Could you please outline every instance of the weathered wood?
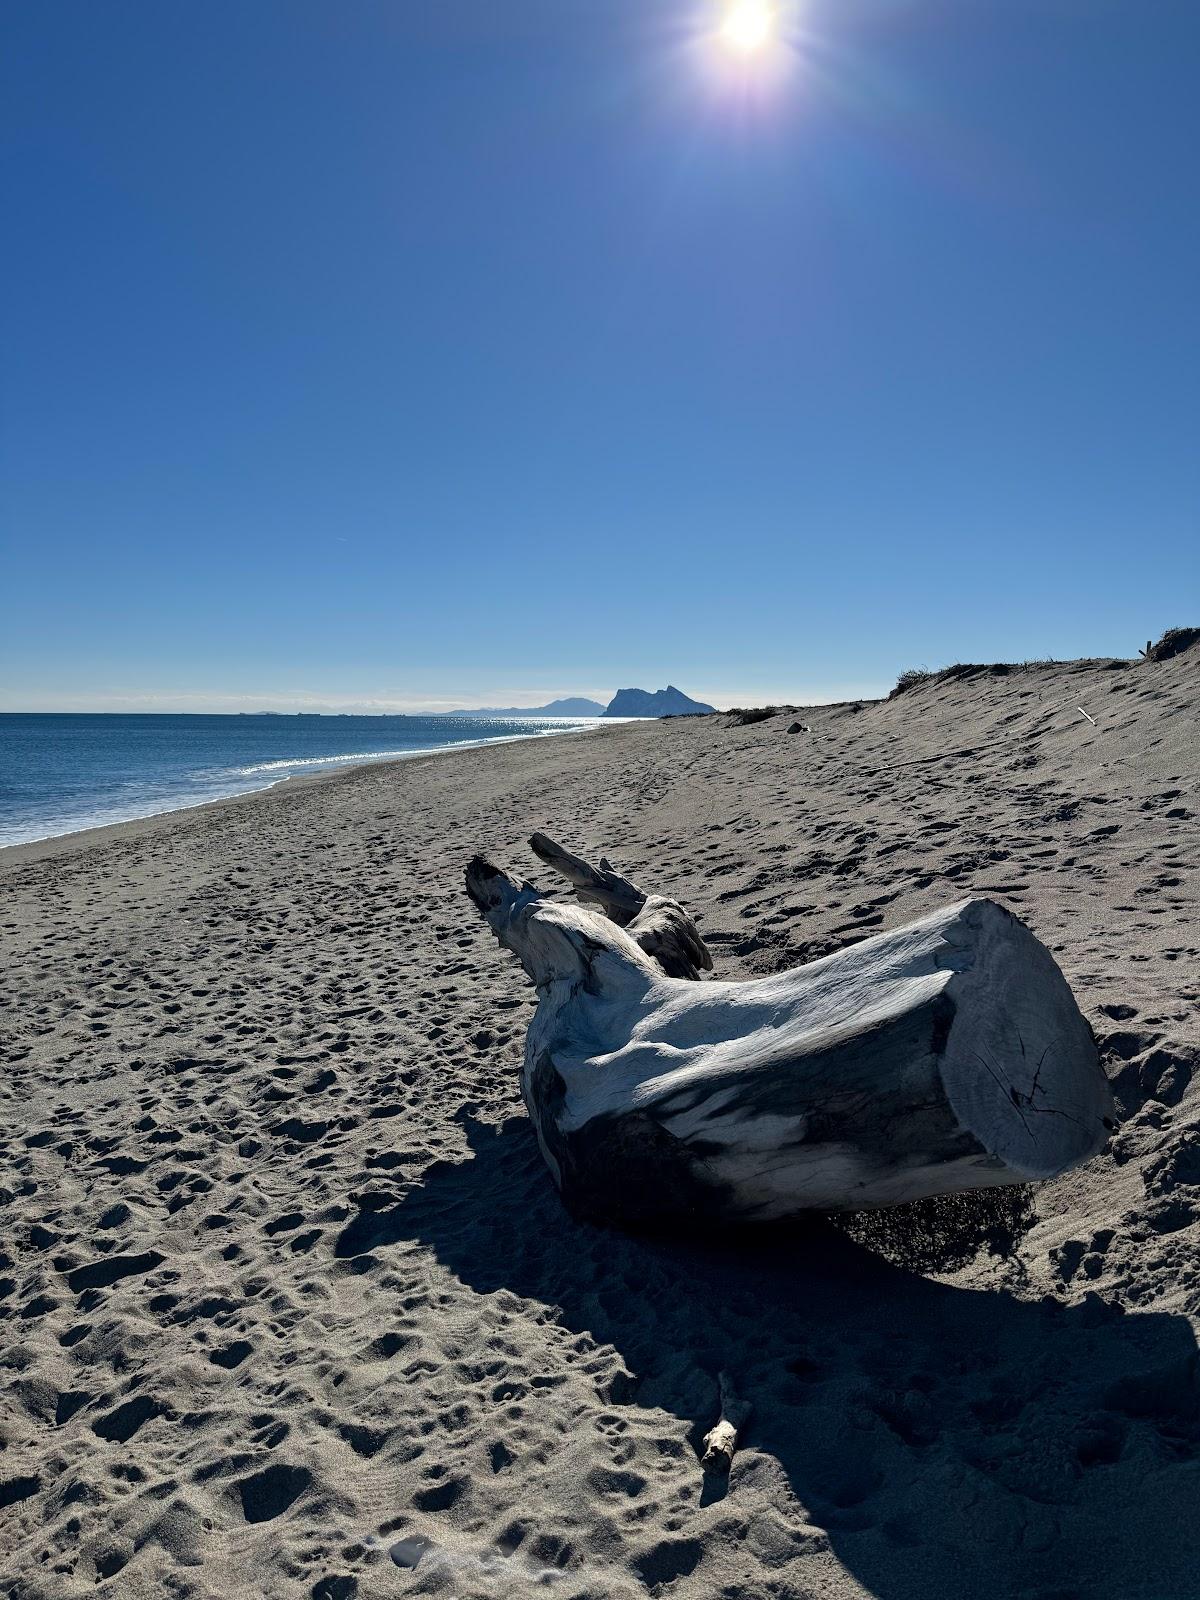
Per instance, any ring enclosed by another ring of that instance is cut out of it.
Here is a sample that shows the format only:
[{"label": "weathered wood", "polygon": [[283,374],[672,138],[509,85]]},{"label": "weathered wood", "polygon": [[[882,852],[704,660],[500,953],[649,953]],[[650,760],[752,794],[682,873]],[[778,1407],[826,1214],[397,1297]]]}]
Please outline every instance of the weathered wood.
[{"label": "weathered wood", "polygon": [[670,977],[693,979],[712,968],[712,958],[691,916],[674,899],[646,893],[617,873],[604,857],[595,868],[542,833],[534,833],[528,841],[537,856],[569,880],[582,901],[599,905],[607,917],[624,928]]},{"label": "weathered wood", "polygon": [[739,1433],[749,1419],[751,1407],[736,1392],[729,1374],[723,1371],[719,1376],[720,1414],[717,1424],[704,1436],[701,1464],[705,1471],[725,1475],[729,1473],[737,1446]]},{"label": "weathered wood", "polygon": [[468,870],[468,892],[501,942],[516,954],[539,989],[539,1003],[527,1040],[521,1087],[545,1158],[566,1201],[589,1214],[633,1223],[683,1217],[770,1221],[809,1209],[848,1210],[903,1203],[942,1193],[1052,1177],[1097,1153],[1111,1130],[1111,1097],[1089,1028],[1051,955],[1016,917],[987,899],[968,900],[789,972],[758,980],[690,982],[667,974],[635,930],[652,896],[626,927],[582,905],[553,901],[477,857]]},{"label": "weathered wood", "polygon": [[528,842],[540,860],[568,879],[582,901],[599,905],[606,915],[621,926],[626,926],[639,912],[649,896],[617,873],[606,859],[602,858],[598,869],[567,850],[543,833],[535,831]]}]

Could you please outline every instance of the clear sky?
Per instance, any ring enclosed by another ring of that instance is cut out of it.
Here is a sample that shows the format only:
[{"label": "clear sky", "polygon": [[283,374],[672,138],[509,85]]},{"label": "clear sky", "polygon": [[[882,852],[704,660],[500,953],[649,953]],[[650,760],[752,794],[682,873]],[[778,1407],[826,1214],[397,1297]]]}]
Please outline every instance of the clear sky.
[{"label": "clear sky", "polygon": [[716,702],[832,697],[888,687],[901,667],[966,660],[1134,652],[1151,633],[1200,619],[1200,13],[1196,0],[804,0],[781,5],[769,47],[745,57],[715,38],[723,7],[685,0],[3,0],[3,586],[3,706],[12,709],[503,703],[669,682]]}]

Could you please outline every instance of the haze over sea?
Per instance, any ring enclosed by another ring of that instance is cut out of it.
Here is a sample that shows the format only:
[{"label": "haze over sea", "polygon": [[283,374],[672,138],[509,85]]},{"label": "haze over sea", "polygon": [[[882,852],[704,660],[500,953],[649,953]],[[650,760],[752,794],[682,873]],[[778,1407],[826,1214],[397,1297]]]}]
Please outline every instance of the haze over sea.
[{"label": "haze over sea", "polygon": [[366,762],[408,757],[454,746],[468,746],[567,732],[593,726],[595,719],[516,717],[463,719],[451,716],[112,714],[46,714],[0,713],[0,847],[162,813],[267,788],[288,778]]}]

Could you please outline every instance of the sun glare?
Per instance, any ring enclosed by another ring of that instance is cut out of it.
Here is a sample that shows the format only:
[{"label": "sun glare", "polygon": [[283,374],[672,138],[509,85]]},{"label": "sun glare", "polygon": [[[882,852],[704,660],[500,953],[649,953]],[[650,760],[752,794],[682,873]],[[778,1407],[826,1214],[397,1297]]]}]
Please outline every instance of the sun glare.
[{"label": "sun glare", "polygon": [[772,6],[765,0],[732,0],[719,29],[720,38],[729,49],[744,56],[752,56],[762,51],[771,42],[775,21],[775,14]]}]

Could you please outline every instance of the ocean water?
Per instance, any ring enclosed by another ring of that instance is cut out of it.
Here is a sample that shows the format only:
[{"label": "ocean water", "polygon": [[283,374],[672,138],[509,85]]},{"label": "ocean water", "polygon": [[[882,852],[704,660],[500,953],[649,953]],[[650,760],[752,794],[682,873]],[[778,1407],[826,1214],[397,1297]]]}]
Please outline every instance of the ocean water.
[{"label": "ocean water", "polygon": [[462,746],[563,733],[593,726],[596,719],[503,718],[491,719],[424,716],[0,714],[0,847],[180,809],[266,788],[297,775]]}]

